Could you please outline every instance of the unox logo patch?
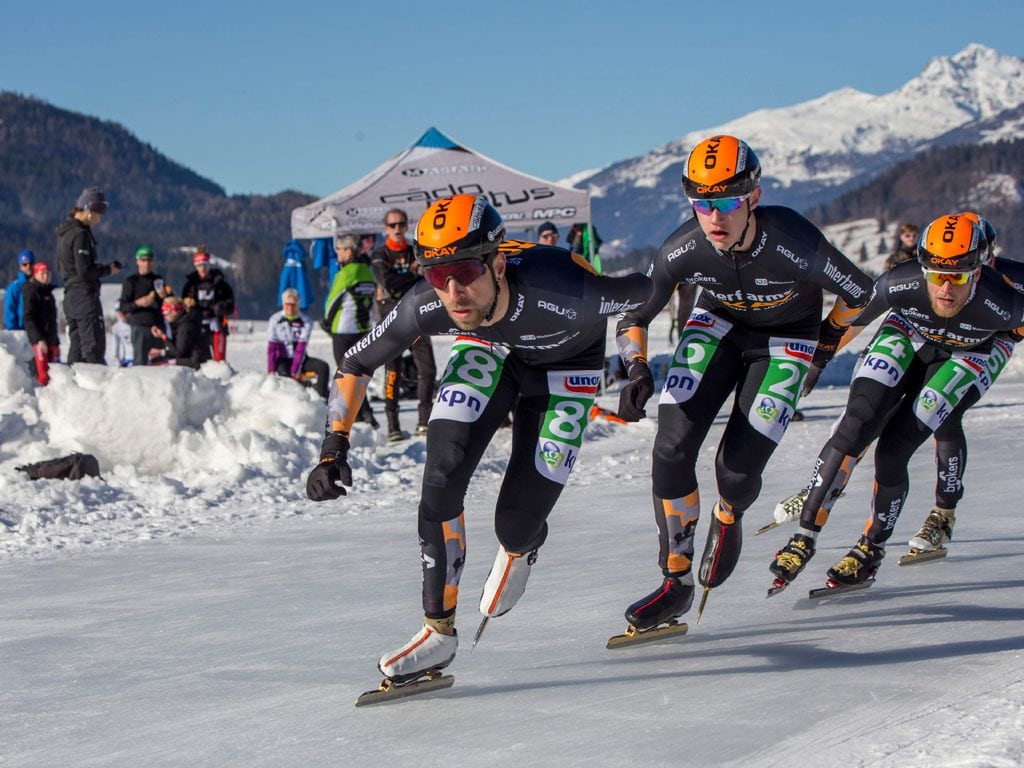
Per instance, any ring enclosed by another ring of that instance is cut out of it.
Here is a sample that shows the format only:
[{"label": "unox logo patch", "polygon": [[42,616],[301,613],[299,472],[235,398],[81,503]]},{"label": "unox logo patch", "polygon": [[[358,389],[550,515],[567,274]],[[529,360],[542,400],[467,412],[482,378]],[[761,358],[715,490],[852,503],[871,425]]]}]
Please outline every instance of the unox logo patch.
[{"label": "unox logo patch", "polygon": [[761,400],[756,409],[759,416],[766,422],[773,422],[776,418],[779,409],[778,405],[774,399],[766,396]]},{"label": "unox logo patch", "polygon": [[935,410],[939,404],[937,393],[931,389],[927,389],[922,392],[919,402],[922,408],[929,413]]},{"label": "unox logo patch", "polygon": [[542,460],[553,469],[557,468],[562,462],[563,455],[559,446],[555,443],[551,441],[546,441],[541,445],[540,453]]},{"label": "unox logo patch", "polygon": [[596,395],[600,381],[599,376],[589,375],[569,375],[564,377],[564,386],[566,391],[570,393],[592,395]]},{"label": "unox logo patch", "polygon": [[699,314],[692,314],[686,322],[685,327],[711,328],[715,327],[717,318],[716,317],[705,313]]},{"label": "unox logo patch", "polygon": [[810,343],[790,342],[785,345],[785,352],[787,356],[793,357],[810,362],[812,361],[816,345]]},{"label": "unox logo patch", "polygon": [[981,358],[968,356],[964,356],[961,360],[962,364],[977,374],[979,374],[985,370],[986,358]]}]

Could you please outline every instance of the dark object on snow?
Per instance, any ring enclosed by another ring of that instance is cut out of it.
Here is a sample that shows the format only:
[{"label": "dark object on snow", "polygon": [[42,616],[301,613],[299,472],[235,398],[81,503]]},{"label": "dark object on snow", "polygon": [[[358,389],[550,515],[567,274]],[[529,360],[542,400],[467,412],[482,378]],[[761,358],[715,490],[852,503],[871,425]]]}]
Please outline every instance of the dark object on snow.
[{"label": "dark object on snow", "polygon": [[16,467],[17,471],[24,471],[32,480],[45,479],[65,479],[78,480],[88,476],[99,477],[99,465],[96,457],[90,454],[75,453],[66,456]]}]

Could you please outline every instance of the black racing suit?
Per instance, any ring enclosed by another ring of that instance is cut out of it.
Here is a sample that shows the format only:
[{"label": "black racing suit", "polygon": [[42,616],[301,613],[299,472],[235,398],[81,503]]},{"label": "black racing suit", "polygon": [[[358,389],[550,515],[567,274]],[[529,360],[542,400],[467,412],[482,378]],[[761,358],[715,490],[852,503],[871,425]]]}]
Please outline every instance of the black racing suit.
[{"label": "black racing suit", "polygon": [[420,336],[449,335],[456,337],[430,416],[419,516],[423,566],[423,605],[427,617],[441,618],[453,614],[465,555],[464,498],[470,480],[485,449],[516,397],[520,397],[513,426],[512,451],[496,503],[495,527],[498,540],[509,553],[525,553],[540,547],[547,533],[546,519],[576,462],[603,367],[607,317],[640,305],[650,295],[650,281],[639,273],[617,278],[597,276],[585,261],[560,248],[510,241],[500,247],[507,258],[508,310],[498,322],[469,332],[455,328],[435,290],[425,281],[419,281],[387,315],[347,353],[330,392],[325,454],[345,436],[356,418],[370,375]]},{"label": "black racing suit", "polygon": [[730,392],[737,392],[715,459],[721,523],[730,524],[754,502],[760,492],[762,471],[792,419],[822,324],[823,289],[839,297],[826,324],[848,323],[849,308],[866,303],[872,281],[826,240],[815,226],[788,207],[768,206],[753,209],[754,244],[748,252],[720,252],[708,242],[695,218],[683,224],[663,243],[650,268],[655,294],[642,308],[626,313],[617,328],[619,352],[628,368],[634,361],[646,361],[647,326],[666,306],[678,283],[691,283],[704,289],[682,332],[661,393],[652,463],[654,506],[660,537],[659,565],[666,576],[679,576],[691,570],[700,504],[696,467],[701,445]]},{"label": "black racing suit", "polygon": [[111,274],[111,266],[97,263],[96,241],[90,228],[71,215],[58,227],[57,265],[65,284],[63,304],[70,342],[67,361],[70,365],[79,362],[105,364],[106,335],[100,299],[100,278]]},{"label": "black racing suit", "polygon": [[878,439],[875,451],[875,482],[871,515],[863,533],[878,546],[890,537],[909,490],[908,463],[916,448],[952,418],[958,420],[992,382],[989,367],[993,354],[1006,346],[1003,339],[1018,341],[1024,324],[1024,296],[992,269],[985,266],[976,279],[969,302],[952,318],[942,318],[932,310],[922,269],[917,262],[907,262],[882,275],[875,284],[870,301],[852,325],[864,327],[888,311],[886,319],[865,350],[851,385],[846,409],[835,430],[818,456],[807,500],[802,509],[800,527],[813,536],[826,524],[830,509],[847,483],[856,462],[873,440]]},{"label": "black racing suit", "polygon": [[[993,347],[987,362],[987,375],[979,378],[974,388],[965,395],[963,405],[955,411],[935,430],[936,456],[938,473],[936,485],[936,506],[946,509],[955,509],[964,494],[963,478],[966,470],[967,454],[967,445],[962,423],[962,414],[979,400],[997,379],[1013,353],[1015,342],[1007,335],[1001,334],[993,340]],[[993,268],[998,272],[1019,292],[1024,292],[1024,263],[1000,257],[994,260]]]}]

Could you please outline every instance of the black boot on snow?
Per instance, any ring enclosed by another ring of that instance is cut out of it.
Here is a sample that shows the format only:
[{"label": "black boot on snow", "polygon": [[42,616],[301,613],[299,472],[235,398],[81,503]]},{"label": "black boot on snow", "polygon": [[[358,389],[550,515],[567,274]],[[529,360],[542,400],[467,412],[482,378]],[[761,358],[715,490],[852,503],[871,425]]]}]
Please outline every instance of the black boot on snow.
[{"label": "black boot on snow", "polygon": [[[736,565],[742,546],[741,515],[733,515],[722,510],[721,505],[716,504],[698,574],[700,584],[710,589],[719,586],[730,576]],[[725,522],[731,518],[732,522]]]},{"label": "black boot on snow", "polygon": [[648,630],[677,617],[685,613],[692,605],[694,593],[692,572],[680,577],[666,577],[662,585],[656,590],[630,605],[625,612],[625,617],[628,623],[640,630]]}]

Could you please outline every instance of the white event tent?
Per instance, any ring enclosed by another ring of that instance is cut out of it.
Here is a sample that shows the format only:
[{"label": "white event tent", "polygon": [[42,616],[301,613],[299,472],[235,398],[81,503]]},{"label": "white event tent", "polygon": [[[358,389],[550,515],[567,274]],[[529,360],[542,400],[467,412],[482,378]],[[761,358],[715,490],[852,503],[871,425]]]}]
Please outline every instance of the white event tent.
[{"label": "white event tent", "polygon": [[485,195],[501,214],[509,231],[531,231],[548,219],[560,227],[577,222],[590,223],[589,192],[559,185],[519,172],[455,142],[434,128],[430,128],[419,140],[359,180],[326,197],[291,211],[292,237],[296,239],[318,239],[346,233],[358,234],[380,231],[385,212],[392,207],[403,208],[413,224],[432,201],[458,193]]}]

